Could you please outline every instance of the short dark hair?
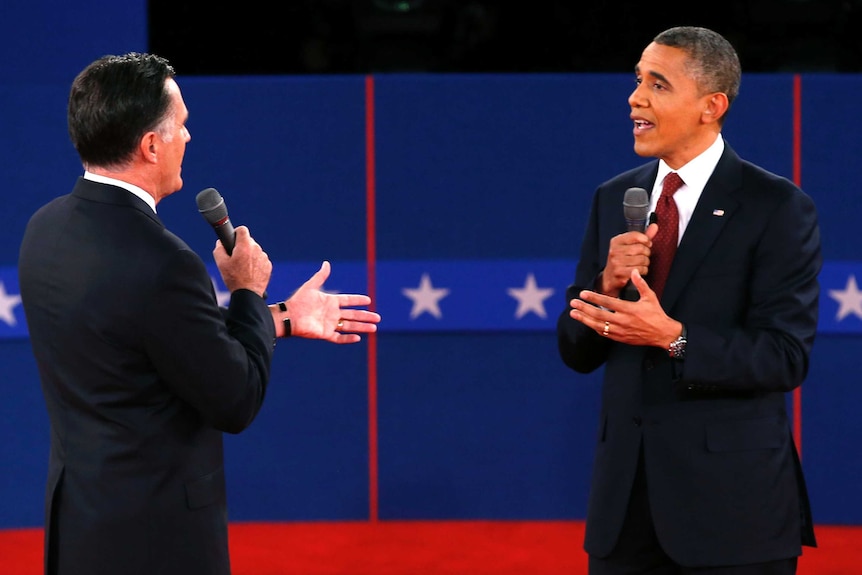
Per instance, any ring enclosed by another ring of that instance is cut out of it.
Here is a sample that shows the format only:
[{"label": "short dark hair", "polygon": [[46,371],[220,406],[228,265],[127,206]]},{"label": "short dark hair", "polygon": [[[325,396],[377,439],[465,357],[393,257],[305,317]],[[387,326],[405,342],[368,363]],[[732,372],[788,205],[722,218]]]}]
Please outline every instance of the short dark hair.
[{"label": "short dark hair", "polygon": [[73,144],[85,166],[105,167],[123,165],[128,161],[144,134],[157,128],[160,123],[173,112],[170,97],[166,90],[166,79],[175,77],[175,71],[166,59],[155,55],[133,52],[123,55],[106,55],[93,62],[78,74],[72,83],[67,110],[68,130]]},{"label": "short dark hair", "polygon": [[656,36],[653,41],[658,44],[682,49],[689,55],[688,69],[704,93],[719,92],[726,94],[730,106],[738,95],[741,81],[741,67],[738,55],[731,43],[718,33],[706,28],[689,26],[669,28]]}]

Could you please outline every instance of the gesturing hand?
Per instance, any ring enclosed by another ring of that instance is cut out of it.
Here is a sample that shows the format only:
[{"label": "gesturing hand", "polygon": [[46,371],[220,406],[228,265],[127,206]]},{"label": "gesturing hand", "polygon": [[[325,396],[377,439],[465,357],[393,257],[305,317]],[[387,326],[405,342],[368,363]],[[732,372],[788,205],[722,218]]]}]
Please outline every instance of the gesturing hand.
[{"label": "gesturing hand", "polygon": [[369,295],[357,294],[329,294],[320,290],[330,274],[330,263],[324,260],[320,269],[296,290],[286,302],[291,323],[291,332],[293,336],[311,339],[320,339],[340,344],[355,343],[361,340],[360,333],[372,333],[377,331],[377,325],[381,319],[380,315],[371,311],[353,308],[357,306],[368,306],[371,302]]},{"label": "gesturing hand", "polygon": [[625,344],[654,346],[664,348],[679,335],[682,326],[678,321],[671,318],[664,312],[655,293],[636,269],[631,272],[631,280],[639,292],[640,299],[636,302],[631,302],[585,290],[579,294],[581,299],[574,299],[569,302],[572,307],[569,316],[605,337]]}]

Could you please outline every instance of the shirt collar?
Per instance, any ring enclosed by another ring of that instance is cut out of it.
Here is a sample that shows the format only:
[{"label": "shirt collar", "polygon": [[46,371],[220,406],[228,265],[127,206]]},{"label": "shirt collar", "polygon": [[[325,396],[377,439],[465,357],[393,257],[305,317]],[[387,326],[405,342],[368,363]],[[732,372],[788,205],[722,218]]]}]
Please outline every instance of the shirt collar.
[{"label": "shirt collar", "polygon": [[[713,143],[703,152],[676,171],[687,187],[702,191],[713,172],[724,150],[724,142],[720,132]],[[665,176],[673,170],[664,161],[660,159],[655,185],[660,189]]]},{"label": "shirt collar", "polygon": [[96,182],[120,187],[128,191],[141,199],[156,213],[156,206],[154,198],[141,188],[127,182],[113,178],[92,173],[93,172],[85,171],[83,178]]}]

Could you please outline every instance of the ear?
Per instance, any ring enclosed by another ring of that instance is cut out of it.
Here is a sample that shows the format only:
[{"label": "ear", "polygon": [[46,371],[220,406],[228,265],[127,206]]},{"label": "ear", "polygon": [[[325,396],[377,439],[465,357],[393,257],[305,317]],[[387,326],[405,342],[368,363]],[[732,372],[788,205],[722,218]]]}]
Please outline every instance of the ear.
[{"label": "ear", "polygon": [[702,121],[705,123],[710,123],[718,121],[722,118],[727,111],[729,106],[729,102],[726,94],[719,92],[711,94],[705,98],[705,108],[702,113]]},{"label": "ear", "polygon": [[139,152],[144,161],[154,163],[157,161],[157,155],[159,150],[158,146],[159,142],[155,132],[147,132],[142,138],[139,145]]}]

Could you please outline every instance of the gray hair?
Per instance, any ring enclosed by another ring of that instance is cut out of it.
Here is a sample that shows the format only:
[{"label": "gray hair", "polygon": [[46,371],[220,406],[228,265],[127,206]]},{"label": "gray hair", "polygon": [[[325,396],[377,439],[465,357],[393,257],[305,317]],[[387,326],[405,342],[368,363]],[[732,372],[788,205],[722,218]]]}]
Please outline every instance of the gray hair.
[{"label": "gray hair", "polygon": [[653,43],[683,49],[688,55],[687,69],[697,83],[703,93],[720,92],[727,96],[729,107],[738,95],[741,81],[741,66],[736,50],[723,36],[711,30],[702,27],[682,26],[663,31],[654,38]]}]

